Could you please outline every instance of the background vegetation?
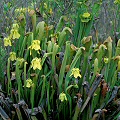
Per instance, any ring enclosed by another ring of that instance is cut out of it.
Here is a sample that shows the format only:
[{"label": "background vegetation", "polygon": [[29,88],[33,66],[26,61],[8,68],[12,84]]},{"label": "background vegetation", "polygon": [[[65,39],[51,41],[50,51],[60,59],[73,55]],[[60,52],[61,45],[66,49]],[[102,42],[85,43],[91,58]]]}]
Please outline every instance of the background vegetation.
[{"label": "background vegetation", "polygon": [[80,1],[72,0],[35,0],[31,1],[27,0],[3,0],[0,4],[0,40],[0,65],[0,113],[1,119],[24,120],[24,119],[33,120],[41,119],[50,120],[56,120],[65,119],[75,120],[79,119],[84,120],[119,120],[120,114],[120,61],[120,23],[120,0],[114,0],[104,1],[98,0],[78,0]]}]

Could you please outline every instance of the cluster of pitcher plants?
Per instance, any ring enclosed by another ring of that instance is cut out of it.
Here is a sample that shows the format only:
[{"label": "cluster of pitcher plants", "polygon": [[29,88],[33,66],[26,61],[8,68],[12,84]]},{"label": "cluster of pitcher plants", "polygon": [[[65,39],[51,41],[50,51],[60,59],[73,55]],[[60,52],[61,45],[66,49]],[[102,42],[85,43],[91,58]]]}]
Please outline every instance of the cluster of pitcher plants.
[{"label": "cluster of pitcher plants", "polygon": [[[89,36],[90,31],[94,18],[95,12],[90,13],[83,10],[81,13],[82,3],[79,3],[81,6],[78,11],[78,15],[77,19],[76,24],[73,30],[69,26],[64,26],[64,22],[66,21],[66,16],[62,16],[57,24],[57,26],[51,25],[45,21],[36,22],[37,17],[35,10],[31,9],[27,9],[15,10],[18,12],[22,12],[14,22],[8,35],[4,39],[4,45],[6,49],[9,53],[7,60],[6,70],[3,75],[5,75],[4,80],[0,80],[1,84],[0,89],[0,113],[1,117],[5,120],[9,119],[14,120],[25,120],[23,119],[34,120],[40,119],[47,120],[61,120],[59,119],[68,120],[113,120],[118,120],[120,113],[120,46],[120,39],[115,44],[115,40],[110,37],[106,38],[105,42],[97,43],[94,42],[92,36]],[[25,16],[26,10],[31,18],[32,25],[32,29],[28,31],[26,29],[26,24],[27,22]],[[49,13],[52,14],[52,11]]]}]

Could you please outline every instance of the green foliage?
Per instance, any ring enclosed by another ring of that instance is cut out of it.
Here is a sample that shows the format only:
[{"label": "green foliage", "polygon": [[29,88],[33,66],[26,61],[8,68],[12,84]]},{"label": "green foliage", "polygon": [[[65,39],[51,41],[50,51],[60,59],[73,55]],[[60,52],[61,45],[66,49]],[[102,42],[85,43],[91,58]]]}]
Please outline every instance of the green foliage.
[{"label": "green foliage", "polygon": [[[23,14],[18,14],[18,18],[15,22],[11,27],[10,34],[4,38],[5,49],[9,50],[9,54],[7,58],[6,75],[2,80],[1,85],[6,87],[0,88],[0,114],[3,119],[22,120],[26,119],[31,120],[43,119],[44,120],[54,119],[58,120],[63,119],[76,120],[80,118],[83,120],[110,119],[116,119],[119,117],[120,105],[119,106],[120,98],[120,84],[119,80],[120,64],[120,53],[119,55],[120,47],[120,41],[119,39],[116,46],[114,46],[115,42],[109,37],[102,43],[98,43],[94,44],[92,36],[89,36],[92,25],[93,25],[95,14],[100,8],[100,4],[96,4],[92,7],[93,11],[89,12],[89,5],[86,1],[78,2],[77,19],[73,32],[69,25],[65,25],[66,21],[66,16],[62,16],[56,26],[49,24],[49,18],[52,12],[46,10],[50,10],[50,3],[55,1],[49,1],[45,3],[47,4],[41,3],[45,6],[40,9],[43,12],[48,12],[45,21],[41,21],[37,24],[37,15],[34,9],[31,7],[28,9],[21,9],[25,10]],[[26,11],[31,19],[31,27],[30,31],[26,31],[26,25],[28,21],[26,21]],[[4,50],[1,46],[1,54],[4,56],[0,58],[0,62],[2,61],[5,55],[3,51]],[[64,2],[60,2],[61,7]],[[56,0],[54,7],[58,2]],[[1,73],[5,71],[3,70]]]},{"label": "green foliage", "polygon": [[0,82],[4,88],[4,74],[6,63],[6,55],[7,55],[6,51],[2,46],[2,39],[0,39]]}]

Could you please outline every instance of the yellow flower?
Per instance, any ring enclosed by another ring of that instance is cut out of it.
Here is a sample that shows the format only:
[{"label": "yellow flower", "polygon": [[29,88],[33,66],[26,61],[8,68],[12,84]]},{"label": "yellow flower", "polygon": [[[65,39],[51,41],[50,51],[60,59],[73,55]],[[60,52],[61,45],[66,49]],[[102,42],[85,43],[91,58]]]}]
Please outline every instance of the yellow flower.
[{"label": "yellow flower", "polygon": [[16,23],[14,24],[13,24],[12,28],[18,30],[19,29],[19,25]]},{"label": "yellow flower", "polygon": [[49,13],[50,15],[53,14],[52,8],[50,8]]},{"label": "yellow flower", "polygon": [[87,13],[83,13],[82,17],[85,18],[89,18],[90,17],[90,13],[86,12]]},{"label": "yellow flower", "polygon": [[16,53],[14,52],[10,52],[10,57],[9,57],[11,61],[17,60],[16,59]]},{"label": "yellow flower", "polygon": [[59,101],[60,99],[62,103],[65,99],[67,102],[67,99],[66,94],[62,92],[61,94],[60,92],[59,99]]},{"label": "yellow flower", "polygon": [[72,76],[72,74],[75,78],[80,77],[81,78],[83,76],[81,76],[79,68],[74,68],[73,67],[72,72],[70,76]]},{"label": "yellow flower", "polygon": [[40,41],[38,40],[33,40],[31,46],[30,45],[28,49],[30,49],[30,54],[31,56],[31,52],[33,49],[37,51],[40,50],[41,50],[40,45]]},{"label": "yellow flower", "polygon": [[11,42],[10,37],[6,37],[8,38],[4,38],[4,46],[12,46]]},{"label": "yellow flower", "polygon": [[14,10],[16,11],[15,12],[21,13],[25,13],[27,9],[28,8],[19,8]]},{"label": "yellow flower", "polygon": [[20,36],[20,34],[19,34],[17,29],[12,29],[11,31],[11,35],[13,39],[18,39]]},{"label": "yellow flower", "polygon": [[14,12],[19,12],[19,8],[14,10],[16,11]]},{"label": "yellow flower", "polygon": [[39,58],[35,57],[32,61],[31,64],[31,68],[32,66],[34,70],[38,69],[41,70],[42,68],[41,62],[41,58]]},{"label": "yellow flower", "polygon": [[44,3],[44,8],[47,9],[47,5],[48,4]]},{"label": "yellow flower", "polygon": [[38,40],[34,40],[32,43],[32,49],[37,50],[35,51],[40,50],[40,41]]},{"label": "yellow flower", "polygon": [[33,85],[33,83],[31,79],[30,78],[26,80],[26,87],[29,88]]},{"label": "yellow flower", "polygon": [[109,59],[105,57],[104,60],[105,63],[107,64],[109,60]]},{"label": "yellow flower", "polygon": [[91,19],[91,14],[87,12],[85,13],[84,13],[79,17],[81,18],[81,22],[89,22]]},{"label": "yellow flower", "polygon": [[17,60],[19,67],[22,67],[24,60],[25,62],[24,58],[17,58]]},{"label": "yellow flower", "polygon": [[27,9],[26,8],[22,8],[21,12],[24,13],[25,13]]}]

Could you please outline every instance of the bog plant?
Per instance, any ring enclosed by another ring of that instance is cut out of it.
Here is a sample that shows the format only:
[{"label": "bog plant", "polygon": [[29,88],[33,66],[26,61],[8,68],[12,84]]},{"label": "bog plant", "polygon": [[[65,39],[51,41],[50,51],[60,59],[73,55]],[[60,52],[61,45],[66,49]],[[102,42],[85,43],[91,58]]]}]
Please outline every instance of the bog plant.
[{"label": "bog plant", "polygon": [[[81,25],[76,30],[72,32],[71,28],[62,26],[62,19],[65,19],[65,16],[62,16],[56,27],[47,23],[43,21],[36,23],[36,14],[34,10],[28,11],[32,21],[32,31],[26,32],[25,26],[27,22],[23,13],[18,19],[12,26],[10,33],[8,37],[4,38],[4,46],[10,51],[9,56],[7,62],[7,70],[5,78],[5,82],[1,82],[3,87],[5,83],[4,92],[0,86],[0,114],[3,119],[22,120],[26,119],[30,120],[34,120],[41,119],[47,120],[51,119],[56,120],[64,119],[75,120],[79,119],[86,120],[96,120],[98,119],[115,120],[119,117],[120,105],[120,84],[119,80],[120,64],[120,40],[118,40],[117,46],[113,47],[114,42],[109,36],[103,43],[93,44],[92,36],[88,36],[90,29],[93,16],[92,14],[88,12],[78,13],[77,24]],[[72,42],[68,39],[71,34],[74,38]]]}]

